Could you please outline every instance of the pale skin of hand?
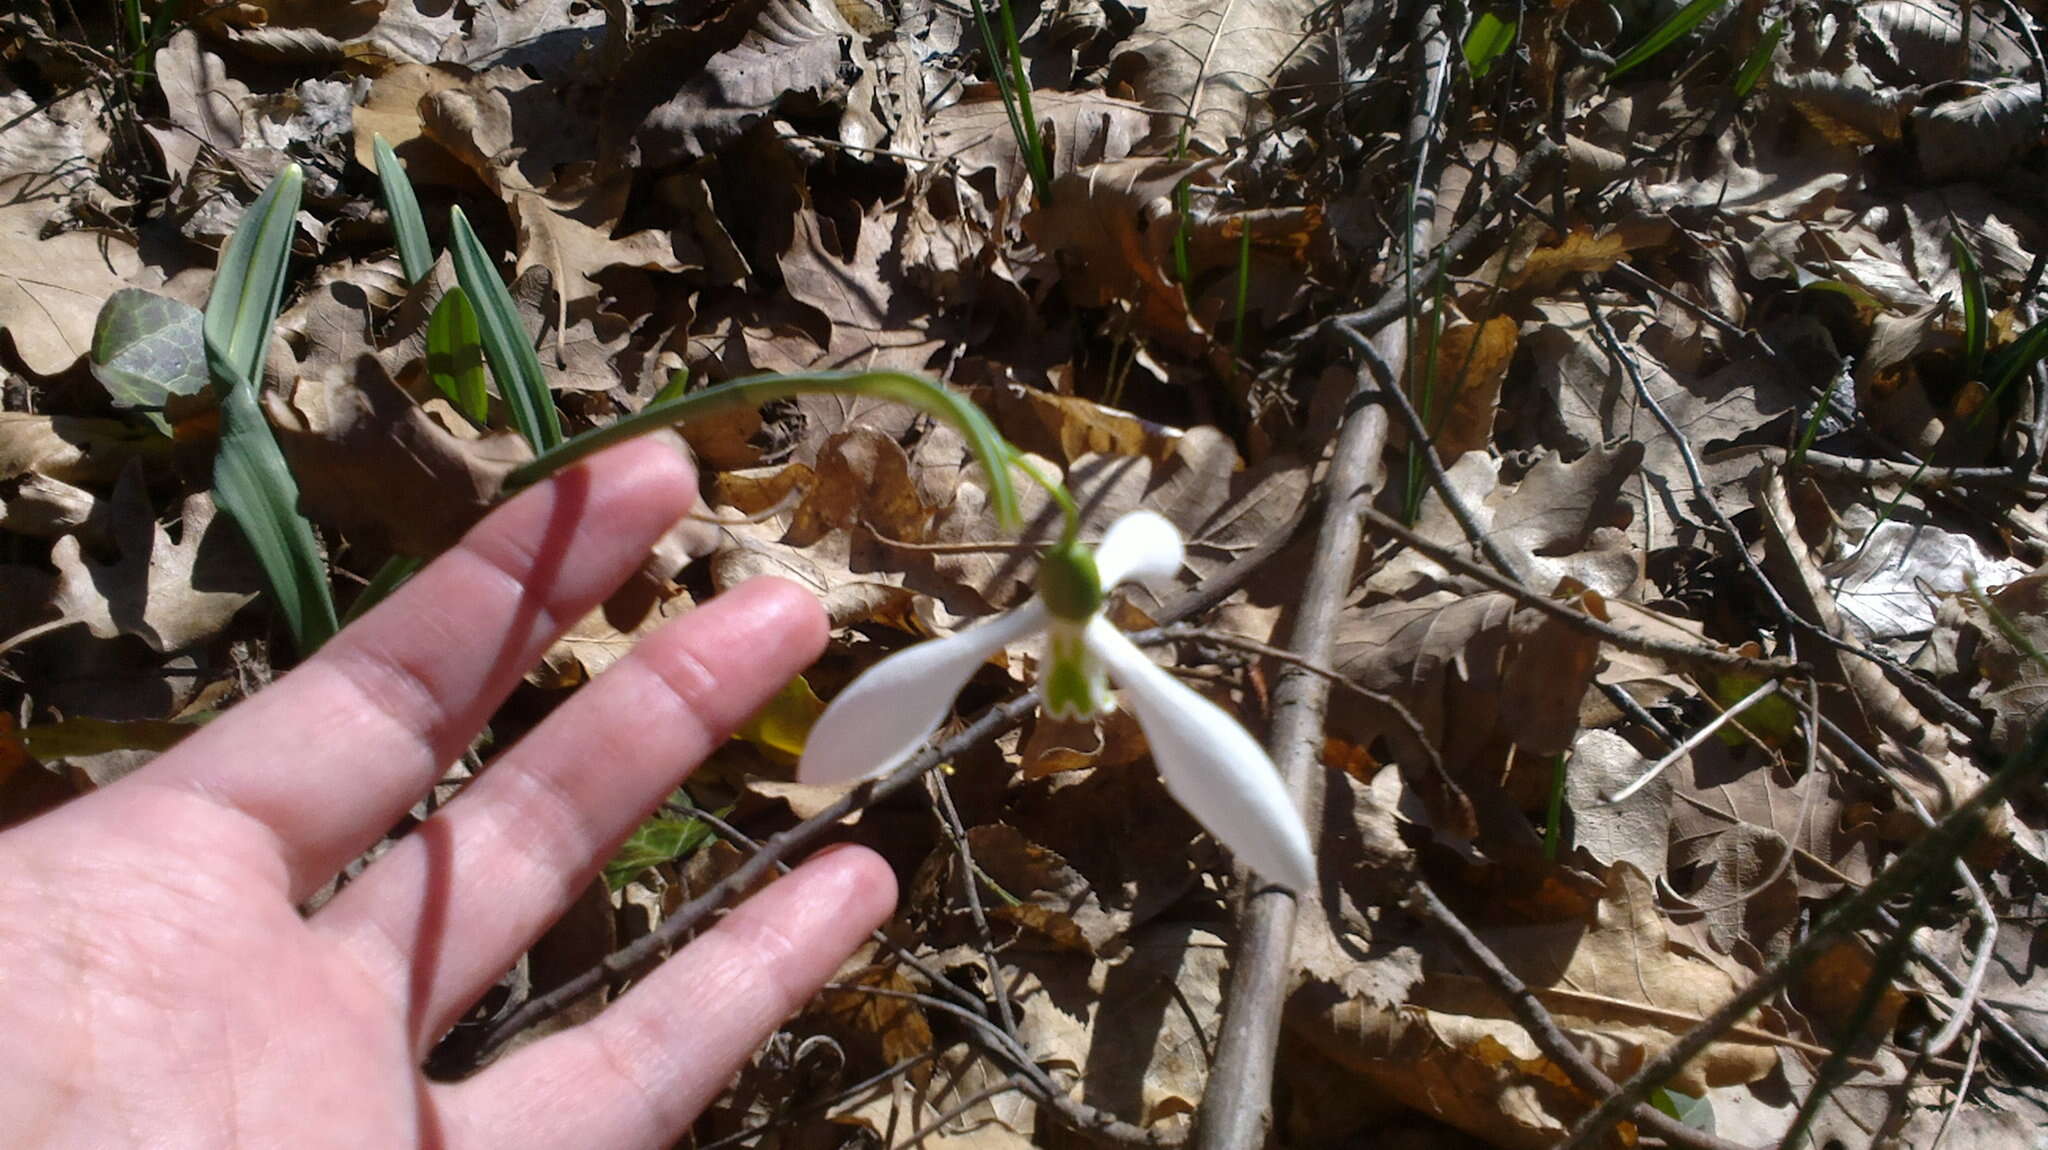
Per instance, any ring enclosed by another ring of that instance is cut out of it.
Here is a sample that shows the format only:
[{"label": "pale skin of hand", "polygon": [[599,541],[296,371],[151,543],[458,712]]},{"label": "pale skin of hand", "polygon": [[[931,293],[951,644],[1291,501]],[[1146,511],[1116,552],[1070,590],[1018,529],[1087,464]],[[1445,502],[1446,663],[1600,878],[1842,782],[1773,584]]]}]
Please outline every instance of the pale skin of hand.
[{"label": "pale skin of hand", "polygon": [[822,650],[827,626],[815,599],[796,587],[764,578],[731,590],[651,636],[497,759],[462,793],[309,917],[296,908],[422,797],[557,634],[602,602],[691,503],[695,478],[674,443],[641,441],[618,447],[515,498],[312,659],[136,773],[0,835],[0,1131],[9,1147],[659,1147],[675,1140],[769,1032],[804,1003],[893,907],[896,885],[879,857],[853,846],[821,853],[738,908],[590,1022],[524,1046],[463,1083],[430,1083],[417,1069],[426,1051],[583,890],[620,841],[730,731]]}]

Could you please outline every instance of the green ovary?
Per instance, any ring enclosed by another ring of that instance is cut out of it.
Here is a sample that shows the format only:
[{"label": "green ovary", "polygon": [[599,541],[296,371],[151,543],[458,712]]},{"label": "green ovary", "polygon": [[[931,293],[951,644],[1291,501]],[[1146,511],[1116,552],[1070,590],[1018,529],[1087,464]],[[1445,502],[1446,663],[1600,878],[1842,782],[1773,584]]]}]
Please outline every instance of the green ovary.
[{"label": "green ovary", "polygon": [[1112,705],[1104,669],[1083,643],[1084,626],[1055,618],[1047,633],[1047,664],[1041,683],[1044,709],[1055,718],[1071,720],[1089,719],[1108,711]]}]

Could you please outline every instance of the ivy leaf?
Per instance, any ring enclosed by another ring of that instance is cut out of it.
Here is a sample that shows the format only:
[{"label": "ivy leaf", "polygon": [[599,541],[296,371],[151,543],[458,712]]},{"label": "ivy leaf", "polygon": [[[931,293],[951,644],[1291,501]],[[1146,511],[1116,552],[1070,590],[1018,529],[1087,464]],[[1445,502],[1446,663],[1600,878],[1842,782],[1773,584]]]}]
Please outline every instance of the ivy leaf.
[{"label": "ivy leaf", "polygon": [[[693,816],[660,814],[640,825],[603,869],[603,878],[609,891],[619,891],[647,869],[676,860],[694,851],[708,841],[712,833],[708,824]],[[719,817],[730,811],[729,807],[718,813]]]},{"label": "ivy leaf", "polygon": [[198,394],[209,383],[203,337],[203,313],[184,302],[140,289],[126,288],[114,292],[102,307],[97,320],[89,361],[92,374],[104,386],[116,407],[155,410],[163,408],[170,397]]}]

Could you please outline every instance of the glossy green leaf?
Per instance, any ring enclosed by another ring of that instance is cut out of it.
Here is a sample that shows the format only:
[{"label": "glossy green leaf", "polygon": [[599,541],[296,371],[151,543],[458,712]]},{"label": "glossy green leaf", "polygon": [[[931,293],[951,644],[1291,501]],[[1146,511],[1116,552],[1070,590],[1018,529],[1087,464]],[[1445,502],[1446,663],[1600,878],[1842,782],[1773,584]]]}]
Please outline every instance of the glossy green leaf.
[{"label": "glossy green leaf", "polygon": [[336,632],[337,620],[323,557],[310,524],[298,511],[298,490],[256,396],[264,358],[279,307],[302,179],[298,165],[288,165],[248,210],[225,251],[209,299],[204,322],[206,352],[221,410],[221,436],[214,468],[215,498],[247,536],[301,654],[310,654]]},{"label": "glossy green leaf", "polygon": [[422,282],[431,272],[434,256],[419,204],[402,164],[389,143],[380,133],[373,137],[373,147],[380,184],[396,237],[396,244],[406,280],[414,284]]},{"label": "glossy green leaf", "polygon": [[458,286],[443,295],[430,317],[426,340],[428,373],[435,385],[461,413],[480,426],[488,425],[489,407],[479,321],[466,293]]},{"label": "glossy green leaf", "polygon": [[468,296],[478,319],[482,344],[493,376],[510,410],[514,426],[538,454],[559,446],[564,441],[553,399],[531,339],[519,319],[513,302],[494,264],[459,208],[453,210],[450,248],[460,286]]},{"label": "glossy green leaf", "polygon": [[[627,840],[602,871],[607,890],[616,891],[623,888],[647,869],[679,859],[703,846],[713,835],[710,826],[699,818],[662,813],[642,824]],[[717,813],[722,818],[731,808]]]},{"label": "glossy green leaf", "polygon": [[184,302],[139,289],[123,288],[109,297],[98,315],[89,362],[91,370],[117,407],[160,410],[171,397],[197,394],[208,385],[208,372],[204,347],[204,314]]},{"label": "glossy green leaf", "polygon": [[1611,82],[1644,63],[1692,31],[1709,15],[1724,4],[1727,0],[1694,0],[1676,12],[1641,41],[1617,59],[1606,79]]},{"label": "glossy green leaf", "polygon": [[1756,86],[1769,66],[1786,27],[1786,18],[1780,17],[1770,26],[1742,64],[1732,83],[1733,93],[1738,100],[1746,97]]},{"label": "glossy green leaf", "polygon": [[1483,78],[1489,71],[1493,62],[1511,47],[1514,41],[1517,26],[1514,22],[1504,21],[1494,13],[1483,13],[1473,24],[1463,44],[1463,49],[1469,73],[1476,79]]}]

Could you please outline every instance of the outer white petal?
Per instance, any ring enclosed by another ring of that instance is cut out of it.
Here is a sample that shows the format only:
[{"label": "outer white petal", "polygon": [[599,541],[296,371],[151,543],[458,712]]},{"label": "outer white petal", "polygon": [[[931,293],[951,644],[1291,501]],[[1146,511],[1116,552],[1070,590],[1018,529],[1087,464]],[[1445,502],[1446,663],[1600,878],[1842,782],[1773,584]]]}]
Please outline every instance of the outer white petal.
[{"label": "outer white petal", "polygon": [[1307,830],[1269,757],[1247,731],[1228,714],[1159,667],[1108,622],[1098,617],[1088,625],[1087,643],[1127,695],[1127,702],[1145,733],[1157,767],[1170,794],[1213,835],[1262,877],[1301,892],[1312,888],[1316,865]]},{"label": "outer white petal", "polygon": [[1124,515],[1111,525],[1094,553],[1102,587],[1106,591],[1128,581],[1136,580],[1155,585],[1171,580],[1179,573],[1186,553],[1182,536],[1170,521],[1155,512],[1137,511]]},{"label": "outer white petal", "polygon": [[884,773],[912,754],[944,720],[958,692],[986,660],[1010,643],[1047,626],[1047,611],[1036,598],[1025,606],[943,639],[919,643],[878,662],[839,693],[810,731],[797,770],[800,782],[830,784],[859,781]]}]

